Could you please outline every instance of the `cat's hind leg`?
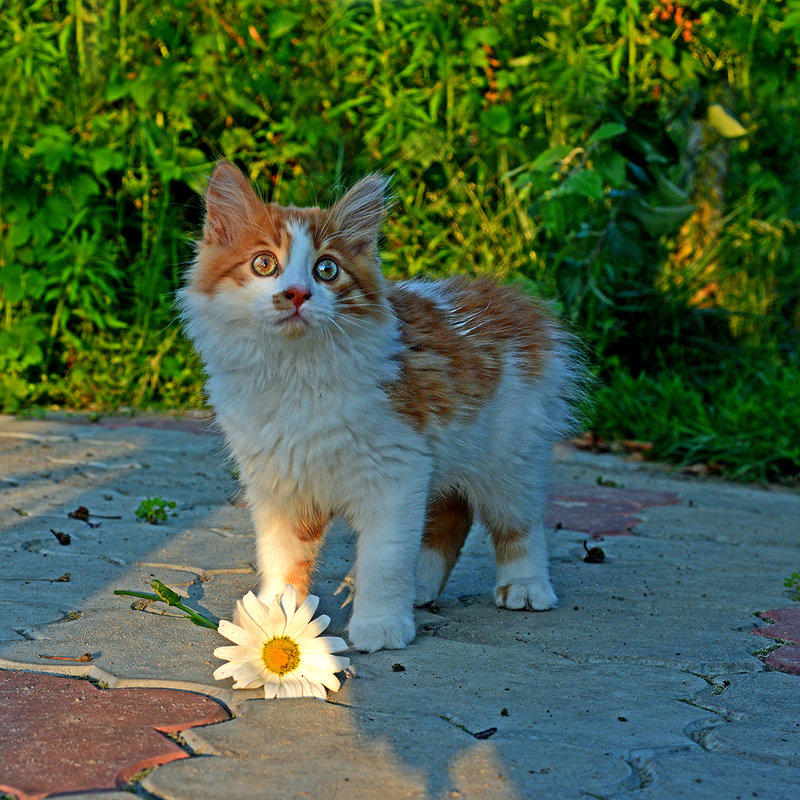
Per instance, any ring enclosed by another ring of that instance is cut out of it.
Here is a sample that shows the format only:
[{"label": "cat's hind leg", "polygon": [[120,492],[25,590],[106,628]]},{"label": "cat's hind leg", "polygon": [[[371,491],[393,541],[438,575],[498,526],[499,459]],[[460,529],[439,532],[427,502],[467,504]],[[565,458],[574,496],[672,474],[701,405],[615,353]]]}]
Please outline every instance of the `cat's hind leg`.
[{"label": "cat's hind leg", "polygon": [[422,606],[436,599],[444,587],[451,571],[456,562],[473,523],[473,512],[466,498],[457,491],[452,490],[432,497],[428,505],[421,549],[417,565],[415,606]]},{"label": "cat's hind leg", "polygon": [[541,611],[557,606],[557,599],[550,582],[546,543],[543,523],[537,522],[530,526],[521,527],[492,524],[488,526],[491,534],[497,566],[496,583],[494,591],[496,606],[512,609]]}]

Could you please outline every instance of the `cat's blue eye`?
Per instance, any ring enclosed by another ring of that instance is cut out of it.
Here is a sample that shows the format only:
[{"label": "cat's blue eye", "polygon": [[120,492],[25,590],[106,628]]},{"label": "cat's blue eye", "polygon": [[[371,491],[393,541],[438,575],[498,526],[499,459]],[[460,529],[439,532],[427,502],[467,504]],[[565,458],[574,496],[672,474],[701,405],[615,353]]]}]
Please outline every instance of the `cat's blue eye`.
[{"label": "cat's blue eye", "polygon": [[268,252],[257,254],[252,260],[251,265],[252,271],[259,276],[266,277],[275,275],[279,269],[279,264],[275,255]]},{"label": "cat's blue eye", "polygon": [[330,282],[336,279],[340,273],[340,269],[337,263],[328,256],[319,260],[316,264],[313,270],[313,275],[321,281]]}]

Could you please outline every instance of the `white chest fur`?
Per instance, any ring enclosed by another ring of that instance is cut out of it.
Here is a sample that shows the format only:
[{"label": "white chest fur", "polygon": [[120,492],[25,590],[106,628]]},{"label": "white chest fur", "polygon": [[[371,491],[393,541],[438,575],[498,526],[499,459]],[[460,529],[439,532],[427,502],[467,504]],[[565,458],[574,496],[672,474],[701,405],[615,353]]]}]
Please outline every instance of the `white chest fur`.
[{"label": "white chest fur", "polygon": [[252,501],[269,496],[276,502],[318,507],[332,513],[345,513],[355,498],[363,497],[370,489],[420,466],[427,458],[422,438],[392,410],[385,388],[397,375],[397,364],[393,356],[398,344],[393,325],[378,326],[371,336],[324,338],[314,340],[260,340],[257,329],[220,324],[220,313],[206,315],[207,305],[201,298],[187,325],[209,368],[208,394]]}]

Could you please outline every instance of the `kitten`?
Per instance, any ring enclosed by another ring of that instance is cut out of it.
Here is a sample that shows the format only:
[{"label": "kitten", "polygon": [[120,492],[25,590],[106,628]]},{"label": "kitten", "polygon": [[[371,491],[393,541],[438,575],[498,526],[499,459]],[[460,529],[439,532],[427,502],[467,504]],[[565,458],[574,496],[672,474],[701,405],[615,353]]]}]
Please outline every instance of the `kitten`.
[{"label": "kitten", "polygon": [[375,174],[364,178],[329,209],[265,206],[236,166],[219,163],[207,189],[204,234],[179,300],[186,329],[206,364],[208,395],[241,475],[256,531],[261,600],[269,601],[290,582],[305,596],[323,534],[333,518],[344,517],[358,534],[353,611],[348,630],[353,646],[364,651],[406,647],[415,636],[413,608],[438,597],[476,517],[489,529],[497,561],[495,604],[512,609],[546,610],[557,604],[550,582],[543,524],[544,484],[552,443],[568,429],[576,371],[568,336],[538,302],[512,289],[481,280],[456,279],[392,283],[382,276],[377,248],[388,180]]}]

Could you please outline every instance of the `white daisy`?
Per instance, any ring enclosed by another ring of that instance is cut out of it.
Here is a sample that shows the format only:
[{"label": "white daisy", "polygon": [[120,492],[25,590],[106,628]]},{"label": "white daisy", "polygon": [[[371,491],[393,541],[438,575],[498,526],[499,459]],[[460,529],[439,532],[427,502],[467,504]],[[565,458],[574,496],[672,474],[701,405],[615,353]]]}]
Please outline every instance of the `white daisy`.
[{"label": "white daisy", "polygon": [[331,654],[348,648],[341,637],[319,637],[331,621],[325,614],[311,620],[320,599],[310,594],[298,609],[296,589],[288,584],[281,595],[276,596],[270,605],[264,604],[250,591],[238,602],[233,622],[220,620],[219,633],[236,644],[216,648],[213,656],[228,661],[214,671],[213,677],[219,681],[232,676],[235,689],[249,689],[264,686],[266,699],[311,696],[326,700],[326,688],[336,692],[341,684],[334,674],[349,667],[349,658]]}]

